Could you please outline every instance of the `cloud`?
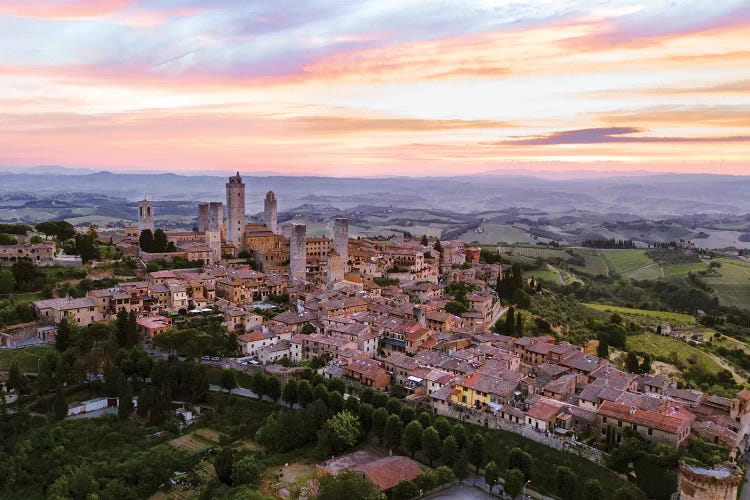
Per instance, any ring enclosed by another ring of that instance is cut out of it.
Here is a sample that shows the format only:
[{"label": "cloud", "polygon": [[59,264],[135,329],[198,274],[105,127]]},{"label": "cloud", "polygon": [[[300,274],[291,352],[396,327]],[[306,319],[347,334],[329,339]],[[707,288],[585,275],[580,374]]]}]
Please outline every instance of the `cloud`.
[{"label": "cloud", "polygon": [[631,127],[607,127],[605,128],[592,128],[561,131],[546,135],[498,142],[492,144],[511,145],[556,145],[579,144],[624,143],[667,143],[734,142],[750,142],[750,136],[699,137],[670,137],[636,136],[631,134],[644,133],[643,129]]},{"label": "cloud", "polygon": [[11,0],[0,2],[0,16],[4,16],[37,19],[74,19],[99,17],[120,11],[133,4],[135,0],[76,0],[70,1],[48,0]]}]

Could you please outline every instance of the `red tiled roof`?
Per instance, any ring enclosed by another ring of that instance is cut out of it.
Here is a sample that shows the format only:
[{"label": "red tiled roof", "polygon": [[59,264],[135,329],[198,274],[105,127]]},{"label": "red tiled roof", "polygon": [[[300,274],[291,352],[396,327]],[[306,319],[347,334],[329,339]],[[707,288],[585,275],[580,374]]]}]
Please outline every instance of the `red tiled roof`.
[{"label": "red tiled roof", "polygon": [[403,456],[391,456],[365,464],[360,465],[352,469],[362,473],[382,491],[387,491],[394,487],[402,480],[414,480],[423,471],[422,467],[415,461]]},{"label": "red tiled roof", "polygon": [[653,428],[674,434],[678,433],[688,420],[694,420],[694,415],[692,419],[687,419],[666,415],[621,404],[608,401],[604,401],[599,408],[597,413],[603,416],[614,418],[628,422]]}]

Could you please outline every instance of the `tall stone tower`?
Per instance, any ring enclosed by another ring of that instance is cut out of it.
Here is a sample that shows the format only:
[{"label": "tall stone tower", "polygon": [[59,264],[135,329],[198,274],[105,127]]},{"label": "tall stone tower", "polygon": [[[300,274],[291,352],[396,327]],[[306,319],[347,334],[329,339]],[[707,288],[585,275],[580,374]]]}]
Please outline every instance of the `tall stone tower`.
[{"label": "tall stone tower", "polygon": [[289,275],[291,280],[305,280],[306,274],[306,225],[302,224],[293,224],[291,229],[290,248],[290,254]]},{"label": "tall stone tower", "polygon": [[208,213],[209,203],[199,203],[198,206],[197,228],[198,232],[206,232],[208,225]]},{"label": "tall stone tower", "polygon": [[237,248],[241,250],[245,223],[245,185],[238,171],[235,176],[230,177],[226,184],[227,210],[227,221],[226,238],[227,242],[232,244]]},{"label": "tall stone tower", "polygon": [[333,231],[333,250],[341,257],[345,271],[347,269],[349,257],[348,252],[348,218],[337,218],[334,220]]},{"label": "tall stone tower", "polygon": [[267,227],[275,234],[277,234],[277,201],[275,195],[273,191],[269,191],[266,195],[264,203],[264,222]]},{"label": "tall stone tower", "polygon": [[143,230],[149,229],[153,233],[155,229],[154,222],[153,202],[144,198],[145,199],[138,202],[138,229],[139,235]]},{"label": "tall stone tower", "polygon": [[221,259],[221,249],[222,229],[224,224],[224,220],[221,202],[209,202],[207,210],[207,223],[205,231],[206,239],[206,244],[212,251],[214,263]]}]

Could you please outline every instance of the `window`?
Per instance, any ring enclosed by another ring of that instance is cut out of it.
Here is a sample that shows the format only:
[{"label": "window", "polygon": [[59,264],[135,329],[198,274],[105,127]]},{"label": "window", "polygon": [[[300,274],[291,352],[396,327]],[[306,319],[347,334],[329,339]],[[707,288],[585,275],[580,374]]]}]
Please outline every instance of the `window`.
[{"label": "window", "polygon": [[604,428],[601,429],[601,434],[604,435],[606,435],[606,429]]},{"label": "window", "polygon": [[604,416],[602,418],[603,423],[606,423],[607,422],[607,418],[608,417]]},{"label": "window", "polygon": [[637,430],[637,424],[632,424],[632,428],[633,430]]},{"label": "window", "polygon": [[622,421],[620,420],[618,420],[618,427],[620,427],[621,429],[622,425]]},{"label": "window", "polygon": [[653,430],[652,428],[648,428],[648,434],[649,436],[653,435]]}]

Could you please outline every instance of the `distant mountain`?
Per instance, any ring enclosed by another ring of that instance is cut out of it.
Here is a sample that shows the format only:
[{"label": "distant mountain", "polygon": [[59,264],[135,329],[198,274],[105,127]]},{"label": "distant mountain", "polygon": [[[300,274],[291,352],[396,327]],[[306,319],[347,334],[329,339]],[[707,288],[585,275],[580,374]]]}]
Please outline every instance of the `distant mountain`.
[{"label": "distant mountain", "polygon": [[[604,214],[613,213],[662,218],[674,215],[699,214],[750,214],[750,176],[695,174],[677,174],[639,175],[624,177],[554,179],[495,173],[449,177],[426,177],[338,178],[307,176],[244,175],[247,191],[248,212],[260,212],[265,193],[271,189],[276,193],[281,209],[287,210],[306,203],[347,209],[360,204],[408,208],[441,209],[467,213],[508,209],[512,207],[539,210],[549,213],[559,213],[572,210]],[[22,172],[0,172],[0,195],[27,193],[47,197],[69,193],[85,193],[124,198],[132,201],[146,197],[156,200],[190,201],[220,201],[224,199],[226,176],[212,175],[181,175],[170,173],[117,173],[47,166],[26,169]]]}]

